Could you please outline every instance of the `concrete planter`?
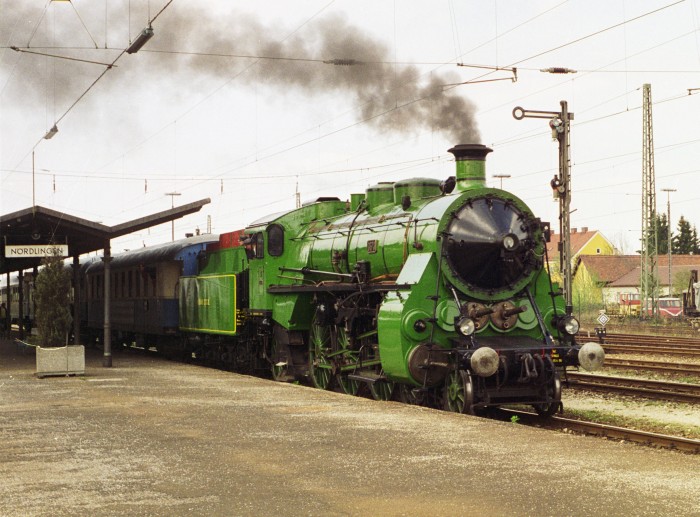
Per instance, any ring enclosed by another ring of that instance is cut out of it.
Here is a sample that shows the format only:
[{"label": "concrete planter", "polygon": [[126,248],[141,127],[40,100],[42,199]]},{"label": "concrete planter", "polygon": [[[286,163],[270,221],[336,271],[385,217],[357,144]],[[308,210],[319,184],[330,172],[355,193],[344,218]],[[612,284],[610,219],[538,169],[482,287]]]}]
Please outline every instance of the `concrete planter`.
[{"label": "concrete planter", "polygon": [[49,348],[36,347],[36,373],[37,377],[42,378],[48,376],[81,375],[85,375],[85,355],[84,346],[73,346]]}]

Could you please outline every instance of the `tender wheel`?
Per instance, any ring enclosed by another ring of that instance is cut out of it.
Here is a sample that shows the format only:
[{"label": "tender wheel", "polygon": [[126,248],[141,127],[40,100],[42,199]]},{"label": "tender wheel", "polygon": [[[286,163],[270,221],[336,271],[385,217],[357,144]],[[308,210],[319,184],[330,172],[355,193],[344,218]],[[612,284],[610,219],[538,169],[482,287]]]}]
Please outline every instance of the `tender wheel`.
[{"label": "tender wheel", "polygon": [[371,394],[374,399],[380,401],[386,401],[391,400],[394,390],[395,385],[394,382],[388,381],[377,381],[369,384]]},{"label": "tender wheel", "polygon": [[272,337],[271,354],[270,352],[271,364],[271,372],[273,380],[280,382],[285,382],[289,380],[288,367],[288,359],[284,353],[283,355],[284,349],[278,345],[277,341]]},{"label": "tender wheel", "polygon": [[547,417],[553,416],[557,411],[561,403],[561,382],[558,373],[555,373],[553,380],[550,386],[547,390],[547,395],[553,399],[550,403],[537,404],[532,405],[540,417]]},{"label": "tender wheel", "polygon": [[332,350],[331,339],[331,327],[317,324],[315,318],[310,330],[309,349],[309,371],[312,382],[315,387],[321,389],[328,390],[333,387],[333,382],[332,363],[328,360],[327,355]]},{"label": "tender wheel", "polygon": [[474,414],[473,399],[473,388],[471,376],[468,372],[460,370],[453,370],[448,374],[444,390],[445,409],[453,412],[465,414]]}]

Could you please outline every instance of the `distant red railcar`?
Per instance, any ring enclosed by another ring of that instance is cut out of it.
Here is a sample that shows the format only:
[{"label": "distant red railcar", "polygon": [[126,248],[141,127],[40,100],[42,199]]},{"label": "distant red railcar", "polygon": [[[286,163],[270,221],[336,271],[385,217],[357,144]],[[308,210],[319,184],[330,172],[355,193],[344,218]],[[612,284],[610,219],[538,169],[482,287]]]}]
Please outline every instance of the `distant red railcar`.
[{"label": "distant red railcar", "polygon": [[[669,318],[676,318],[681,316],[683,312],[683,308],[680,298],[672,297],[663,297],[658,299],[658,308],[660,317]],[[639,316],[641,307],[640,296],[638,293],[620,293],[618,300],[621,314],[631,316]],[[652,316],[651,303],[649,303],[647,311],[649,316]]]}]

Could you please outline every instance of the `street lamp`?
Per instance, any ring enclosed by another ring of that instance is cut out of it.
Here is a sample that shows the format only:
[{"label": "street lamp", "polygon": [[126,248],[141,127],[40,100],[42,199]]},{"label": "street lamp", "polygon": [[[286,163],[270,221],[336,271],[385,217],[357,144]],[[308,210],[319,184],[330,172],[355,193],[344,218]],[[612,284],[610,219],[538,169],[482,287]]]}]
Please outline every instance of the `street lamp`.
[{"label": "street lamp", "polygon": [[500,188],[502,191],[503,187],[503,179],[506,179],[511,177],[511,175],[509,174],[494,174],[493,177],[499,179],[500,179]]},{"label": "street lamp", "polygon": [[676,189],[669,189],[661,189],[662,191],[667,193],[667,216],[668,252],[668,285],[669,283],[668,295],[671,296],[672,294],[672,268],[671,247],[672,243],[671,236],[671,222],[670,199],[670,192],[676,192]]},{"label": "street lamp", "polygon": [[[179,196],[182,194],[178,192],[170,192],[165,194],[167,196],[171,196],[171,208],[174,208],[174,198],[175,196]],[[174,240],[174,220],[175,219],[171,220],[171,236],[173,242]]]}]

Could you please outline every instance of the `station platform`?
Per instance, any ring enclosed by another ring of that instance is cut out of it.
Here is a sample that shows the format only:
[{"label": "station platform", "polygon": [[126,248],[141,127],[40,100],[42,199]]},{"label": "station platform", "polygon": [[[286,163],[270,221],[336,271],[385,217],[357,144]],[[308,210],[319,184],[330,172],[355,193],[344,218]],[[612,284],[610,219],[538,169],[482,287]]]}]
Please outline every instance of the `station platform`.
[{"label": "station platform", "polygon": [[33,351],[3,339],[0,350],[0,516],[86,515],[326,516],[623,516],[700,516],[700,456],[544,430],[390,402],[380,402],[191,365],[170,362],[151,355],[115,352],[112,368],[102,368],[100,350],[86,350],[86,376],[36,378]]}]

